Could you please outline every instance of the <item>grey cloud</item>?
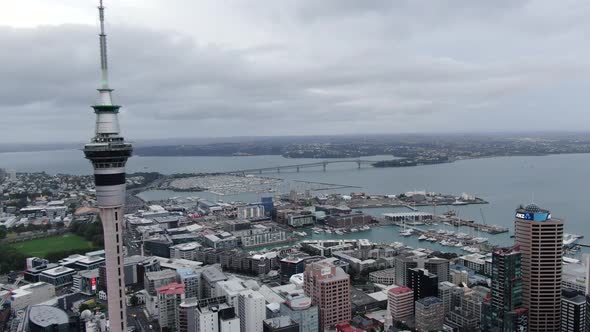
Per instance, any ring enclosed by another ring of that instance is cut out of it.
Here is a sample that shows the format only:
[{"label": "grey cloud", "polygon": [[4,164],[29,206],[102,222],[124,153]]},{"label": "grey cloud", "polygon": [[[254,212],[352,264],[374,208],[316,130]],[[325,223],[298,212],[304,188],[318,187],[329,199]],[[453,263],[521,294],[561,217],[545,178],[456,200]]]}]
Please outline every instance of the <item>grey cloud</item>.
[{"label": "grey cloud", "polygon": [[[580,11],[590,12],[587,6],[572,0],[577,12],[567,8],[552,15],[556,5],[543,1],[502,1],[498,2],[442,1],[427,7],[414,1],[293,1],[256,3],[252,6],[230,2],[236,12],[272,33],[272,40],[247,47],[212,43],[196,38],[191,33],[174,31],[174,26],[145,28],[139,25],[109,25],[109,51],[112,85],[116,102],[122,104],[121,122],[126,137],[224,136],[268,134],[308,134],[317,131],[328,134],[386,131],[462,131],[518,128],[516,122],[530,118],[521,108],[531,96],[541,100],[547,88],[562,98],[569,98],[569,81],[589,86],[589,49],[582,40],[580,29],[590,24],[580,20]],[[0,27],[0,73],[0,113],[4,116],[0,128],[15,140],[84,140],[91,135],[93,116],[89,106],[95,100],[98,77],[98,46],[96,26],[66,25],[24,29]],[[559,118],[559,113],[535,100],[534,107],[546,129]],[[534,25],[544,20],[554,27],[549,35],[535,32]],[[590,118],[587,113],[579,111],[580,121],[573,125],[582,130]],[[234,30],[235,35],[248,38],[248,31]],[[219,17],[219,24],[229,29],[232,24]],[[34,128],[32,135],[22,128]]]}]

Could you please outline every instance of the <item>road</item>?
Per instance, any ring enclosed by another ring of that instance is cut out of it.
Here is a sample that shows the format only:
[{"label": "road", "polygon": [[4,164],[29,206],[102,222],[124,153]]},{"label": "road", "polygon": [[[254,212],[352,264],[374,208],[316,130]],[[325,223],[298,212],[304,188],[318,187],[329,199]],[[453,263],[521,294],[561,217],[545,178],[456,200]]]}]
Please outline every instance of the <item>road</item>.
[{"label": "road", "polygon": [[128,325],[129,327],[134,326],[136,329],[136,331],[147,332],[155,332],[159,331],[159,327],[155,324],[150,323],[148,319],[147,319],[143,310],[144,306],[137,306],[133,307],[127,307]]}]

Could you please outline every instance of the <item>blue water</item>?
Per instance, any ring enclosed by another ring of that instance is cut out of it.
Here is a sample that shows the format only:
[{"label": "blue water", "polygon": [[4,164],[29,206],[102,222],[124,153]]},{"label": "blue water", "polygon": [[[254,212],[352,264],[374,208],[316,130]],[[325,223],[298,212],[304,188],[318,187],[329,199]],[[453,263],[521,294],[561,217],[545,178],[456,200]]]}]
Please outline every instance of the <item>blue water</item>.
[{"label": "blue water", "polygon": [[[518,205],[533,202],[551,210],[554,216],[565,219],[567,232],[586,235],[588,231],[588,203],[590,196],[589,176],[590,154],[572,154],[530,157],[505,157],[458,161],[454,163],[406,168],[379,168],[365,167],[359,170],[355,164],[344,164],[328,165],[328,171],[323,172],[321,168],[287,172],[264,174],[291,180],[300,180],[360,186],[362,189],[345,189],[341,192],[359,191],[382,194],[396,194],[413,190],[423,190],[461,195],[464,191],[487,200],[491,204],[455,207],[461,216],[481,222],[484,217],[487,223],[513,228],[514,209]],[[309,159],[289,159],[278,156],[254,156],[248,157],[132,157],[128,163],[128,172],[143,171],[156,171],[167,174],[185,172],[205,172],[264,167],[313,162]],[[20,171],[44,171],[51,173],[90,174],[92,170],[89,163],[84,159],[81,150],[12,153],[0,153],[0,167]],[[208,197],[203,193],[178,193],[157,191],[143,194],[150,198],[161,198],[165,196],[195,196]],[[263,194],[246,194],[238,199],[257,201]],[[377,241],[386,241],[389,232],[379,232]],[[502,241],[510,242],[506,234],[497,238]],[[372,213],[379,214],[390,210],[373,210]],[[379,156],[371,158],[378,161],[389,157]],[[362,237],[362,233],[354,233],[347,236]],[[302,189],[296,183],[292,189]],[[436,212],[444,212],[444,208],[440,207]]]}]

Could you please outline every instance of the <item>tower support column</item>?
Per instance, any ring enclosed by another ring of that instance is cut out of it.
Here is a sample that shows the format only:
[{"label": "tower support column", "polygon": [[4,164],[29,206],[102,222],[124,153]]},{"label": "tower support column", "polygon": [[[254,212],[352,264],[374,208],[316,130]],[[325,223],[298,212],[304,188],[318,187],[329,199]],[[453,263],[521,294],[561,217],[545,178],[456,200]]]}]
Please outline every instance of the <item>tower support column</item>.
[{"label": "tower support column", "polygon": [[109,327],[111,332],[118,331],[127,332],[126,319],[125,286],[123,256],[123,233],[124,207],[116,207],[112,208],[99,208],[99,213],[103,227],[104,236],[106,267],[107,300],[109,311]]}]

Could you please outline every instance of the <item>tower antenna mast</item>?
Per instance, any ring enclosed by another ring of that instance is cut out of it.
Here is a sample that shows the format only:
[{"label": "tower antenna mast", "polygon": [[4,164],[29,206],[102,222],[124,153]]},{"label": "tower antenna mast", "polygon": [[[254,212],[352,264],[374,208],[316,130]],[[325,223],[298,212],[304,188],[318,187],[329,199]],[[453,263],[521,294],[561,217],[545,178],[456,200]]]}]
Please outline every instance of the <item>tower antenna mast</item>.
[{"label": "tower antenna mast", "polygon": [[106,35],[104,25],[104,9],[103,2],[104,1],[100,0],[100,4],[98,8],[99,9],[100,31],[99,37],[100,43],[100,49],[101,71],[101,89],[109,89],[108,84],[108,69],[107,52]]}]

